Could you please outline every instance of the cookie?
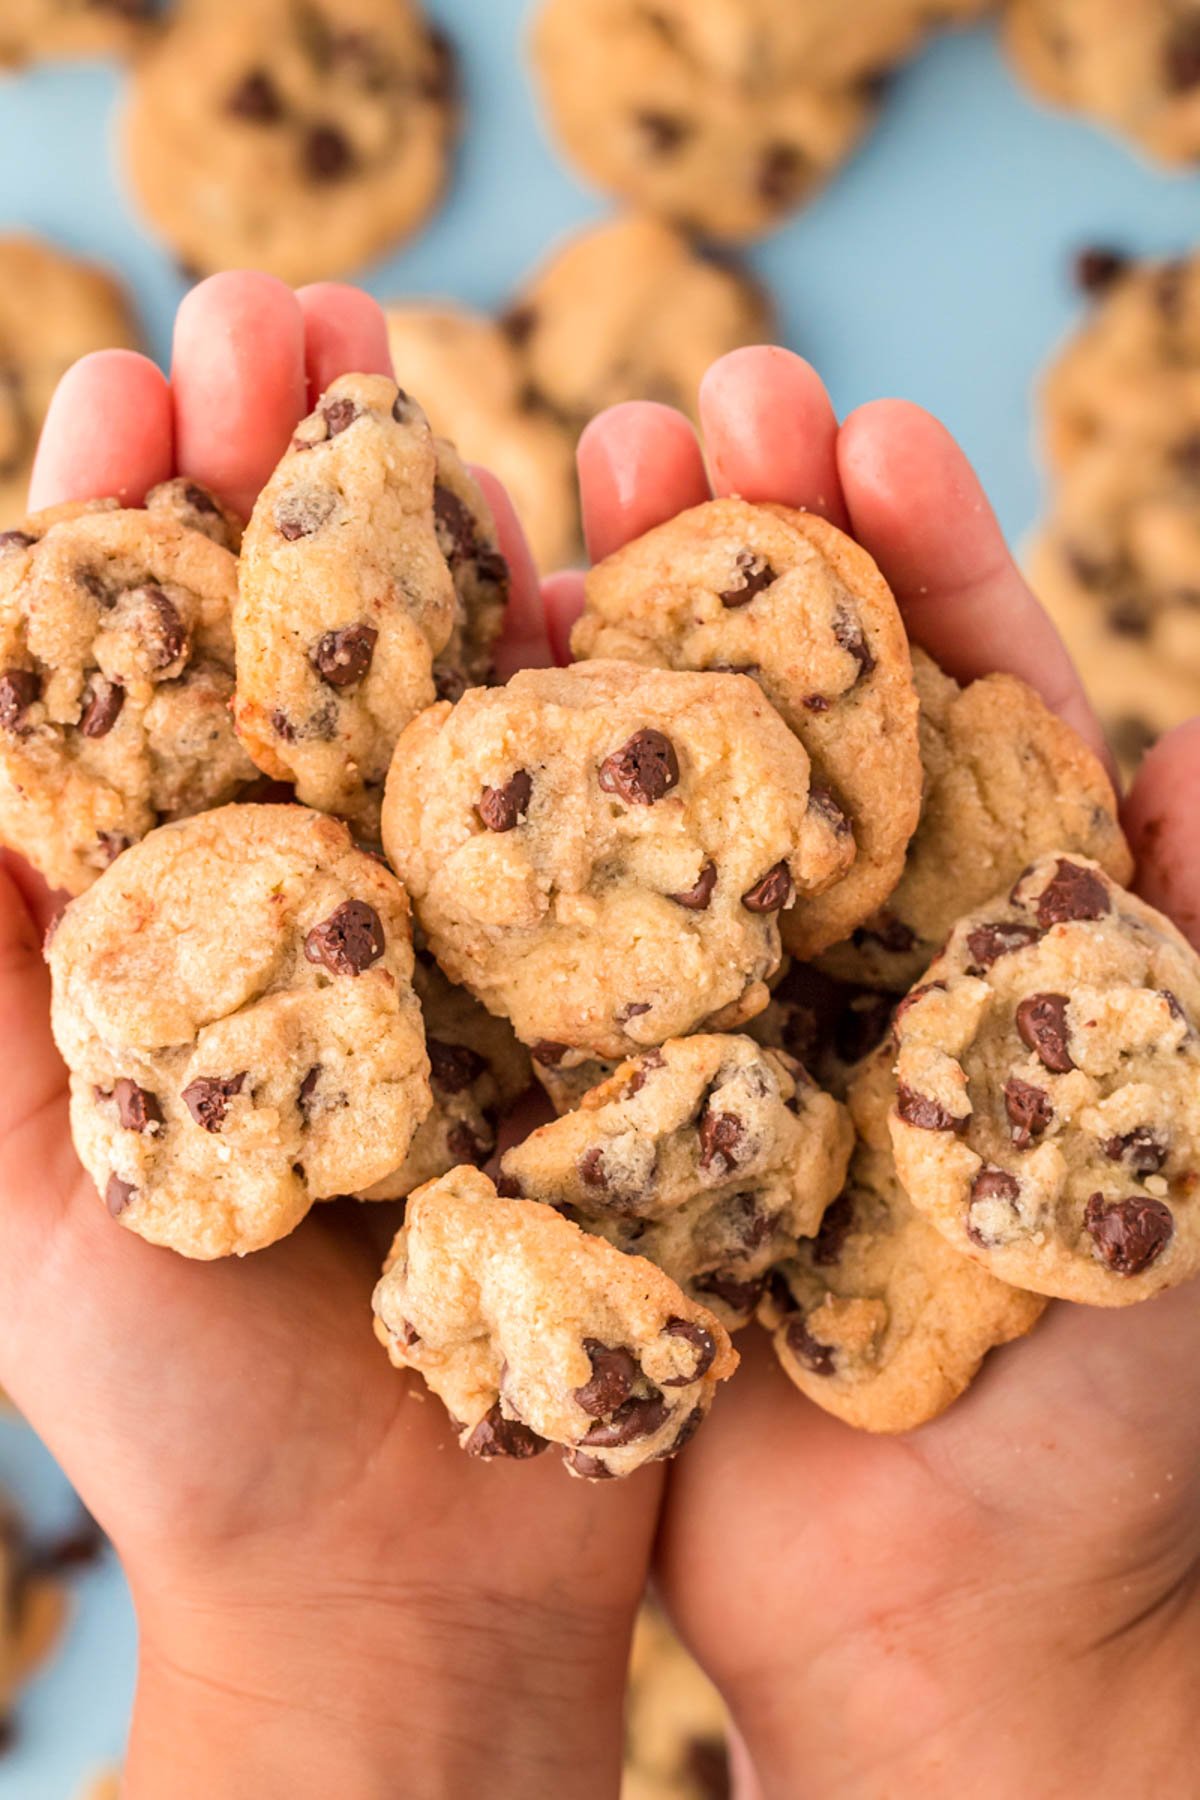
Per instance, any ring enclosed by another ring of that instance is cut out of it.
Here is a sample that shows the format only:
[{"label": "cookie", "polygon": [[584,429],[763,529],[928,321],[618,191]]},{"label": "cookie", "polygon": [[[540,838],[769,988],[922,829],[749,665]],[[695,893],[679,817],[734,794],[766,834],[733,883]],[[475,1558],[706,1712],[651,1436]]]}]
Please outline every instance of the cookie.
[{"label": "cookie", "polygon": [[346,817],[364,838],[377,841],[384,778],[401,728],[440,693],[456,699],[467,685],[486,679],[507,596],[507,571],[485,500],[449,445],[434,439],[420,407],[385,376],[346,375],[334,382],[302,424],[256,503],[242,545],[239,603],[235,615],[238,732],[258,766],[275,779],[290,780],[304,803]]},{"label": "cookie", "polygon": [[825,1090],[839,1099],[845,1099],[862,1062],[888,1035],[898,996],[881,989],[837,980],[816,967],[787,959],[772,982],[769,1004],[746,1027],[747,1033],[764,1047],[779,1050],[796,1059]]},{"label": "cookie", "polygon": [[408,888],[432,950],[447,974],[511,1023],[538,1060],[580,1062],[592,1056],[621,1057],[695,1030],[734,1028],[766,1004],[765,980],[780,962],[780,913],[844,871],[848,842],[820,800],[810,803],[807,755],[751,681],[737,675],[684,673],[597,661],[564,669],[523,670],[502,689],[472,690],[454,707],[436,705],[411,724],[398,743],[386,791],[382,833],[389,858]]},{"label": "cookie", "polygon": [[1148,444],[1135,451],[1116,441],[1098,441],[1074,462],[1059,488],[1053,512],[1029,556],[1030,581],[1065,639],[1124,767],[1129,771],[1156,737],[1200,712],[1200,440],[1200,435],[1153,451]]},{"label": "cookie", "polygon": [[718,1693],[684,1647],[655,1603],[647,1601],[642,1604],[635,1624],[628,1675],[625,1710],[625,1751],[620,1800],[730,1800],[732,1789],[727,1742],[728,1713]]},{"label": "cookie", "polygon": [[820,961],[833,976],[864,986],[901,993],[913,984],[940,948],[957,919],[1011,883],[1031,860],[1056,848],[1098,861],[1119,883],[1130,880],[1134,864],[1116,816],[1117,799],[1103,766],[1076,733],[1052,714],[1032,689],[1015,677],[996,673],[961,687],[920,650],[913,651],[914,679],[920,701],[919,731],[924,782],[920,818],[906,855],[903,875],[882,907]]},{"label": "cookie", "polygon": [[366,1189],[400,1166],[431,1101],[421,1016],[412,985],[413,956],[404,890],[378,860],[354,848],[344,825],[296,806],[238,805],[161,828],[121,857],[63,916],[49,943],[54,1035],[71,1075],[71,1123],[77,1151],[112,1216],[147,1240],[201,1260],[256,1250],[291,1232],[317,1200]]},{"label": "cookie", "polygon": [[457,79],[452,48],[411,0],[257,0],[247,7],[184,6],[177,9],[136,67],[123,123],[125,167],[135,198],[189,272],[210,273],[230,266],[260,268],[293,285],[343,273],[396,247],[423,223],[437,204],[448,176],[458,121]]},{"label": "cookie", "polygon": [[611,220],[568,238],[526,282],[505,316],[506,329],[521,358],[531,393],[575,436],[606,406],[644,398],[673,406],[696,418],[699,382],[713,361],[742,345],[772,341],[775,323],[770,299],[748,271],[732,260],[707,254],[662,220],[635,215]]},{"label": "cookie", "polygon": [[6,0],[0,23],[0,67],[19,67],[30,62],[62,57],[126,54],[137,45],[152,15],[152,0]]},{"label": "cookie", "polygon": [[165,517],[191,530],[197,531],[234,555],[240,552],[243,530],[242,521],[208,489],[186,478],[175,478],[159,484],[148,492],[144,502],[146,511],[152,515]]},{"label": "cookie", "polygon": [[1037,91],[1052,103],[1087,115],[1132,140],[1139,147],[1168,164],[1188,164],[1200,160],[1200,20],[1189,0],[1098,0],[1011,0],[1006,15],[1008,44],[1017,68]]},{"label": "cookie", "polygon": [[12,1728],[12,1710],[20,1688],[53,1648],[62,1631],[66,1609],[61,1585],[39,1570],[16,1511],[0,1493],[0,1747],[7,1741]]},{"label": "cookie", "polygon": [[819,1231],[802,1238],[771,1276],[759,1310],[760,1321],[771,1332],[780,1363],[796,1387],[825,1410],[860,1429],[881,1432],[909,1431],[942,1413],[969,1386],[989,1350],[1030,1332],[1046,1306],[1045,1299],[1008,1285],[960,1253],[912,1205],[896,1177],[887,1116],[895,1095],[892,1046],[886,1045],[860,1071],[849,1096],[857,1140],[846,1186],[824,1215]]},{"label": "cookie", "polygon": [[[29,480],[38,438],[52,395],[62,375],[79,357],[106,347],[136,348],[138,335],[128,301],[118,284],[97,266],[74,257],[34,237],[23,235],[0,236],[0,531],[17,522],[26,509]],[[6,26],[0,21],[0,47]]]},{"label": "cookie", "polygon": [[686,511],[605,559],[587,576],[585,612],[572,633],[576,657],[615,657],[679,669],[733,669],[752,677],[804,747],[812,763],[812,796],[855,854],[845,878],[789,911],[781,921],[785,947],[802,959],[838,942],[875,911],[896,885],[918,814],[922,782],[916,704],[907,639],[893,597],[868,554],[816,515],[724,498]]},{"label": "cookie", "polygon": [[523,358],[497,321],[447,303],[443,305],[395,304],[386,309],[390,350],[399,382],[419,395],[435,432],[453,441],[463,457],[490,470],[504,483],[523,526],[536,562],[547,573],[581,560],[581,535],[572,436],[530,391]]},{"label": "cookie", "polygon": [[744,1035],[703,1035],[675,1041],[622,1064],[608,1082],[586,1095],[577,1109],[547,1124],[504,1153],[501,1163],[501,1191],[548,1204],[623,1250],[649,1258],[732,1331],[752,1317],[767,1272],[798,1236],[814,1233],[825,1208],[842,1187],[853,1138],[845,1109],[816,1086],[790,1056],[762,1048]]},{"label": "cookie", "polygon": [[529,1086],[532,1078],[528,1053],[519,1045],[506,1021],[492,1016],[472,996],[448,982],[429,953],[417,950],[413,980],[425,1028],[433,1104],[415,1134],[402,1167],[368,1190],[365,1199],[399,1198],[461,1164],[483,1165],[495,1150],[499,1118]]},{"label": "cookie", "polygon": [[153,510],[121,509],[115,502],[69,505],[31,516],[0,536],[0,840],[32,861],[54,886],[80,893],[120,852],[160,823],[227,802],[257,773],[235,737],[229,708],[234,689],[232,615],[237,587],[237,562],[227,550],[177,519],[161,493]]},{"label": "cookie", "polygon": [[1083,858],[1049,855],[1030,867],[1007,894],[968,915],[895,1016],[897,1095],[890,1122],[898,1175],[914,1204],[956,1248],[1002,1279],[1043,1294],[1104,1306],[1129,1304],[1189,1278],[1200,1264],[1200,1037],[1200,961],[1174,926]]},{"label": "cookie", "polygon": [[646,1463],[675,1455],[702,1424],[719,1382],[731,1376],[738,1359],[721,1324],[643,1257],[626,1256],[548,1208],[530,1201],[500,1199],[486,1175],[461,1167],[413,1194],[373,1300],[377,1334],[397,1367],[416,1369],[445,1404],[464,1450],[479,1457],[530,1457],[558,1444],[570,1473],[590,1480],[626,1475]]}]

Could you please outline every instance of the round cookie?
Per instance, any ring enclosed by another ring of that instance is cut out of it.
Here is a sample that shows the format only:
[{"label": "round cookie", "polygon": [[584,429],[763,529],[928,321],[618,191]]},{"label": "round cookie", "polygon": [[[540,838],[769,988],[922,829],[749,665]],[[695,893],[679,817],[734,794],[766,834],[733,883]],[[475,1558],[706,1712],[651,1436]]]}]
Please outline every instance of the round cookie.
[{"label": "round cookie", "polygon": [[581,559],[579,512],[571,434],[530,394],[522,358],[507,333],[494,320],[447,303],[435,306],[417,304],[391,305],[386,311],[392,361],[401,385],[419,395],[435,432],[453,442],[463,457],[490,470],[504,483],[524,528],[536,563],[549,572]]},{"label": "round cookie", "polygon": [[1192,163],[1200,158],[1200,18],[1188,0],[1054,0],[1011,0],[1006,13],[1008,45],[1019,70],[1044,97],[1060,106],[1087,114],[1122,134],[1165,163]]},{"label": "round cookie", "polygon": [[819,1231],[798,1241],[792,1255],[773,1272],[759,1309],[760,1322],[772,1333],[780,1363],[796,1386],[824,1409],[860,1429],[886,1433],[911,1430],[940,1414],[969,1386],[988,1351],[1029,1332],[1045,1308],[1046,1299],[1009,1286],[957,1251],[912,1205],[897,1178],[889,1139],[888,1112],[895,1095],[890,1044],[874,1054],[858,1075],[848,1097],[858,1137],[846,1186],[824,1215]]},{"label": "round cookie", "polygon": [[996,673],[961,688],[922,651],[913,650],[913,672],[920,703],[919,730],[924,779],[920,818],[908,849],[901,878],[881,909],[821,958],[821,967],[839,979],[901,994],[917,980],[959,917],[1009,885],[1034,858],[1056,848],[1096,860],[1119,883],[1131,879],[1134,864],[1116,816],[1117,800],[1102,764],[1073,730],[1052,714],[1033,690],[1015,677]]},{"label": "round cookie", "polygon": [[527,1458],[559,1444],[570,1473],[591,1480],[627,1475],[646,1463],[675,1455],[701,1426],[719,1383],[730,1376],[739,1361],[721,1324],[644,1258],[624,1255],[541,1204],[499,1198],[486,1175],[461,1167],[412,1195],[373,1300],[377,1332],[395,1367],[416,1369],[447,1407],[462,1447],[475,1456]]},{"label": "round cookie", "polygon": [[431,948],[449,977],[507,1018],[538,1059],[580,1062],[592,1056],[620,1057],[700,1028],[731,1029],[762,1008],[780,954],[780,912],[844,872],[848,844],[820,802],[810,805],[807,756],[752,682],[740,676],[642,669],[627,663],[596,662],[565,669],[523,670],[502,689],[473,689],[456,707],[433,706],[409,726],[398,743],[384,799],[383,830],[386,852],[408,887]]},{"label": "round cookie", "polygon": [[622,1250],[647,1257],[732,1330],[748,1321],[762,1293],[766,1273],[798,1236],[812,1233],[844,1180],[853,1137],[849,1120],[840,1104],[816,1087],[792,1058],[737,1035],[701,1035],[676,1041],[622,1064],[608,1082],[586,1095],[577,1109],[545,1125],[502,1155],[501,1191],[548,1204]]},{"label": "round cookie", "polygon": [[62,916],[49,944],[55,1038],[71,1074],[71,1122],[77,1151],[114,1218],[146,1239],[200,1260],[254,1251],[291,1232],[317,1200],[367,1188],[400,1165],[431,1100],[421,1015],[412,987],[413,957],[406,895],[380,861],[354,848],[344,825],[298,807],[244,805],[223,808],[159,830],[128,852]]},{"label": "round cookie", "polygon": [[717,1691],[685,1649],[656,1605],[646,1600],[639,1611],[634,1628],[625,1701],[625,1751],[620,1800],[728,1800],[733,1792],[727,1744],[728,1713]]},{"label": "round cookie", "polygon": [[304,422],[257,500],[242,546],[239,601],[234,620],[237,651],[236,729],[257,765],[275,779],[293,781],[301,801],[348,818],[363,837],[377,840],[383,781],[402,727],[440,693],[456,699],[466,686],[486,678],[507,595],[507,573],[485,500],[449,445],[434,440],[421,408],[385,376],[346,375],[333,383]]},{"label": "round cookie", "polygon": [[1036,1292],[1097,1305],[1127,1305],[1189,1278],[1200,1265],[1200,1037],[1200,961],[1172,924],[1084,859],[1050,855],[1033,864],[1007,895],[968,915],[895,1016],[897,1095],[890,1122],[898,1175],[913,1202],[957,1249],[1002,1279]]},{"label": "round cookie", "polygon": [[237,590],[237,562],[228,551],[170,515],[160,496],[156,510],[120,509],[115,502],[69,505],[33,515],[0,536],[0,840],[32,861],[53,885],[79,893],[125,848],[160,823],[229,801],[257,773],[234,735],[230,709],[234,685],[231,617]]},{"label": "round cookie", "polygon": [[532,395],[575,435],[606,406],[644,398],[673,406],[696,418],[699,383],[713,361],[744,344],[770,342],[775,327],[770,299],[749,272],[733,261],[704,254],[680,232],[658,219],[637,215],[613,219],[575,235],[554,250],[521,289],[504,319],[509,338],[518,350]]},{"label": "round cookie", "polygon": [[856,851],[852,867],[841,881],[781,920],[785,946],[795,957],[808,958],[845,937],[888,897],[902,870],[906,847],[917,822],[921,790],[916,701],[907,638],[892,595],[869,556],[839,530],[812,514],[724,498],[685,511],[602,561],[587,576],[585,612],[574,628],[571,645],[577,657],[607,656],[682,669],[733,669],[753,677],[812,759],[813,792]]},{"label": "round cookie", "polygon": [[0,21],[0,69],[50,58],[123,54],[135,47],[152,16],[152,0],[5,0]]},{"label": "round cookie", "polygon": [[[17,522],[26,509],[29,480],[38,438],[52,395],[62,375],[80,356],[108,347],[137,348],[138,334],[125,293],[100,267],[76,258],[27,234],[0,236],[0,531]],[[0,44],[5,27],[0,22]]]},{"label": "round cookie", "polygon": [[256,0],[249,6],[178,6],[135,70],[124,126],[125,163],[134,193],[151,222],[192,272],[253,266],[294,285],[342,273],[391,249],[419,227],[436,203],[446,181],[457,123],[457,87],[453,52],[413,0]]},{"label": "round cookie", "polygon": [[37,1569],[20,1520],[5,1496],[0,1493],[0,1742],[7,1741],[13,1705],[24,1682],[46,1658],[61,1634],[65,1618],[64,1596],[59,1584]]}]

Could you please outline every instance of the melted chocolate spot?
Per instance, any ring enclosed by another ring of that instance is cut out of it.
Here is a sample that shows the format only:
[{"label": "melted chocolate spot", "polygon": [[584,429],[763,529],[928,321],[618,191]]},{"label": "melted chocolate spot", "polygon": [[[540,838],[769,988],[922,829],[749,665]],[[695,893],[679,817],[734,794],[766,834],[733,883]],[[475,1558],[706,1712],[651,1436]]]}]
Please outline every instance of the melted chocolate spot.
[{"label": "melted chocolate spot", "polygon": [[1050,1072],[1065,1073],[1076,1067],[1068,1051],[1069,1032],[1066,1015],[1067,997],[1059,994],[1047,993],[1030,996],[1019,1004],[1016,1011],[1016,1026],[1022,1040]]},{"label": "melted chocolate spot", "polygon": [[1108,1203],[1098,1191],[1090,1197],[1085,1208],[1084,1224],[1103,1260],[1114,1273],[1124,1276],[1139,1275],[1158,1258],[1170,1243],[1174,1233],[1174,1220],[1170,1209],[1159,1200],[1136,1196]]},{"label": "melted chocolate spot", "polygon": [[482,823],[489,831],[503,833],[514,829],[528,811],[532,795],[532,778],[526,769],[518,769],[502,787],[484,786],[477,810]]},{"label": "melted chocolate spot", "polygon": [[356,976],[365,971],[385,953],[385,939],[381,919],[373,908],[362,901],[350,900],[342,904],[325,920],[310,931],[305,940],[304,948],[307,961],[324,966],[334,974]]},{"label": "melted chocolate spot", "polygon": [[677,757],[669,738],[657,730],[646,728],[636,733],[618,750],[606,758],[600,766],[598,780],[602,791],[616,794],[627,803],[633,805],[653,805],[678,785],[680,772]]}]

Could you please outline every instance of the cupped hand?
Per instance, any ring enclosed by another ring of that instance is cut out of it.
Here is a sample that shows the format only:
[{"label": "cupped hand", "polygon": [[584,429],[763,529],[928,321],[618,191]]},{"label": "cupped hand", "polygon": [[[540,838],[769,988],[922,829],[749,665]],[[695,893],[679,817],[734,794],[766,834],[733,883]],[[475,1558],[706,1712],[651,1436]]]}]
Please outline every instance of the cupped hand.
[{"label": "cupped hand", "polygon": [[[738,1338],[743,1362],[730,1391],[669,1479],[658,1576],[682,1631],[728,1698],[767,1796],[1187,1792],[1194,1781],[1194,1725],[1188,1691],[1200,1622],[1200,1285],[1118,1313],[1054,1304],[1033,1336],[992,1356],[971,1392],[936,1423],[896,1439],[868,1437],[823,1413],[789,1385],[757,1327]],[[944,428],[914,405],[892,400],[865,405],[841,425],[809,365],[781,350],[745,349],[715,365],[701,390],[704,452],[687,421],[662,406],[627,405],[594,421],[580,448],[588,546],[597,557],[716,491],[810,508],[854,533],[890,579],[912,636],[960,680],[1001,669],[1022,676],[1098,750],[1103,739],[1063,645],[1014,565],[974,473]],[[1124,809],[1143,892],[1200,945],[1200,843],[1194,824],[1200,775],[1200,721],[1171,735],[1148,756]],[[580,600],[580,578],[564,575],[546,586],[551,634],[560,655]]]},{"label": "cupped hand", "polygon": [[[557,1458],[518,1467],[477,1464],[458,1453],[441,1407],[391,1367],[373,1336],[369,1301],[394,1209],[322,1206],[287,1240],[242,1262],[193,1265],[114,1225],[72,1153],[65,1072],[50,1036],[42,934],[58,903],[26,865],[6,854],[0,867],[0,1042],[9,1048],[0,1093],[0,1379],[58,1457],[123,1557],[139,1607],[143,1675],[127,1779],[130,1796],[284,1793],[611,1793],[619,1761],[619,1710],[628,1634],[645,1575],[661,1484],[657,1471],[600,1489],[567,1478]],[[150,486],[179,472],[206,484],[245,515],[309,404],[341,372],[392,372],[380,309],[356,291],[326,284],[295,294],[267,277],[229,273],[193,289],[177,316],[171,378],[130,352],[94,354],[69,372],[52,403],[32,480],[33,507],[109,494],[136,505]],[[504,492],[484,475],[514,579],[501,666],[550,660],[532,563]],[[216,1766],[182,1756],[181,1736],[213,1749]]]}]

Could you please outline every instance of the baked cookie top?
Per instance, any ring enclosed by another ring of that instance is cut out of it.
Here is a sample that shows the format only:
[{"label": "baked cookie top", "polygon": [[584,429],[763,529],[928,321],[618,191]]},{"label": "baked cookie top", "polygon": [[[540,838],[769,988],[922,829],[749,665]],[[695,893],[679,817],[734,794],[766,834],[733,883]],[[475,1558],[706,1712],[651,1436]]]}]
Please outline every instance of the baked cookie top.
[{"label": "baked cookie top", "polygon": [[499,1198],[486,1175],[462,1167],[413,1194],[373,1301],[377,1334],[397,1367],[417,1369],[446,1406],[464,1449],[477,1457],[528,1457],[559,1444],[570,1473],[592,1480],[627,1475],[647,1462],[676,1454],[702,1424],[718,1383],[732,1374],[738,1359],[721,1324],[646,1259],[621,1253],[541,1204]]},{"label": "baked cookie top", "polygon": [[421,408],[385,376],[347,375],[333,383],[297,432],[257,502],[243,540],[235,626],[238,672],[236,728],[257,764],[270,776],[293,781],[301,801],[348,818],[361,835],[376,841],[384,779],[400,730],[441,691],[452,698],[487,675],[507,596],[507,568],[497,549],[491,511],[450,445],[434,440]]},{"label": "baked cookie top", "polygon": [[518,1036],[543,1057],[622,1056],[703,1027],[733,1028],[766,1004],[765,978],[779,965],[781,912],[845,870],[849,838],[809,789],[807,755],[752,682],[736,675],[684,673],[597,661],[564,669],[524,670],[501,689],[470,691],[456,707],[433,706],[410,725],[397,745],[385,797],[383,828],[386,852],[409,889],[431,948],[448,975],[512,1021]]},{"label": "baked cookie top", "polygon": [[406,238],[432,211],[447,178],[458,113],[453,50],[410,0],[256,0],[248,7],[183,6],[176,9],[137,64],[123,125],[126,168],[135,194],[152,223],[191,271],[255,266],[293,284],[344,273]]},{"label": "baked cookie top", "polygon": [[890,1123],[898,1173],[915,1206],[961,1251],[1001,1278],[1041,1293],[1103,1306],[1129,1304],[1190,1277],[1200,1264],[1200,1038],[1200,962],[1171,922],[1114,883],[1099,866],[1076,856],[1049,855],[1032,865],[1007,894],[967,915],[896,1016],[898,1092]]},{"label": "baked cookie top", "polygon": [[55,1039],[70,1071],[72,1128],[77,1150],[113,1217],[147,1239],[201,1260],[253,1251],[289,1233],[316,1200],[367,1188],[400,1165],[431,1102],[422,1020],[412,986],[413,960],[407,900],[400,885],[378,860],[356,849],[342,824],[295,806],[239,805],[161,828],[127,853],[63,915],[49,943]]},{"label": "baked cookie top", "polygon": [[180,521],[170,497],[158,491],[144,509],[121,509],[115,501],[64,506],[33,515],[0,535],[0,839],[34,862],[52,884],[79,893],[125,848],[160,822],[203,810],[232,798],[256,773],[234,735],[230,711],[233,686],[232,612],[237,589],[237,564],[230,552]]},{"label": "baked cookie top", "polygon": [[764,1275],[799,1235],[811,1234],[844,1180],[853,1135],[846,1112],[786,1054],[762,1048],[746,1036],[703,1034],[674,1041],[621,1065],[609,1080],[585,1096],[577,1109],[535,1131],[501,1158],[501,1191],[547,1203],[622,1249],[648,1257],[732,1329],[748,1320],[761,1293]]},{"label": "baked cookie top", "polygon": [[917,728],[917,702],[906,635],[892,595],[869,556],[836,528],[812,514],[725,498],[691,508],[608,557],[587,576],[585,612],[573,630],[572,647],[578,657],[608,656],[679,669],[736,670],[754,679],[807,752],[812,764],[812,794],[854,849],[853,867],[821,896],[798,904],[780,922],[788,951],[805,959],[845,937],[884,901],[900,877],[905,851],[917,821],[922,781]]}]

